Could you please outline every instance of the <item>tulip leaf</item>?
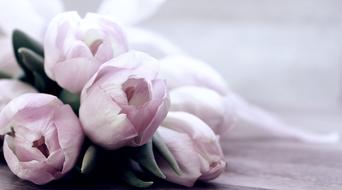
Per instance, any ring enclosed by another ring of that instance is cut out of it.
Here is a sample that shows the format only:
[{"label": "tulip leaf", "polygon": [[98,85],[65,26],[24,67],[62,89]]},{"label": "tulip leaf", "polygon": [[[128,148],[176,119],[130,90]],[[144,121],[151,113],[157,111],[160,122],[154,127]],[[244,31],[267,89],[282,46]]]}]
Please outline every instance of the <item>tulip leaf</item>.
[{"label": "tulip leaf", "polygon": [[158,150],[161,155],[168,163],[177,175],[181,175],[182,173],[182,172],[176,160],[173,155],[170,151],[166,144],[165,144],[160,136],[156,133],[155,133],[152,139],[153,143],[153,144],[157,150]]},{"label": "tulip leaf", "polygon": [[4,72],[0,71],[0,79],[7,79],[12,78],[10,75]]},{"label": "tulip leaf", "polygon": [[26,68],[32,72],[36,72],[42,74],[44,74],[45,73],[44,68],[44,58],[40,55],[33,51],[27,48],[23,47],[22,47],[18,49],[18,53],[22,61]]},{"label": "tulip leaf", "polygon": [[30,83],[31,82],[33,82],[34,78],[32,72],[24,65],[19,53],[18,49],[24,47],[29,49],[41,56],[44,57],[44,51],[42,45],[38,42],[27,35],[23,32],[19,30],[14,30],[12,34],[12,42],[15,56],[17,61],[19,65],[23,70],[25,74],[24,80]]},{"label": "tulip leaf", "polygon": [[95,166],[97,161],[97,157],[98,151],[96,147],[92,145],[90,145],[87,149],[84,155],[82,162],[81,169],[81,173],[84,174],[88,174],[93,170]]},{"label": "tulip leaf", "polygon": [[43,92],[45,92],[45,90],[47,87],[46,83],[45,83],[44,79],[41,75],[36,72],[33,72],[33,75],[34,79],[33,84],[36,89],[38,89],[38,91]]},{"label": "tulip leaf", "polygon": [[137,177],[133,171],[131,169],[127,168],[126,169],[122,171],[122,175],[121,177],[123,181],[132,186],[138,188],[146,188],[151,186],[154,182],[152,181],[144,181]]},{"label": "tulip leaf", "polygon": [[18,49],[18,54],[20,57],[21,62],[22,60],[22,65],[27,69],[26,76],[26,80],[29,72],[31,77],[30,81],[25,80],[25,77],[23,80],[35,86],[39,92],[47,93],[55,95],[59,94],[61,90],[57,83],[50,79],[46,74],[44,70],[44,58],[39,54],[35,52],[30,49],[23,47]]},{"label": "tulip leaf", "polygon": [[66,90],[62,90],[59,95],[59,97],[65,104],[69,104],[72,108],[75,113],[78,114],[79,109],[80,105],[80,96],[72,93]]},{"label": "tulip leaf", "polygon": [[154,175],[160,178],[165,179],[166,177],[161,170],[156,162],[155,157],[153,151],[153,145],[151,139],[150,141],[146,143],[146,144],[139,147],[129,149],[131,150],[131,154],[134,160],[138,163],[144,168],[150,172]]}]

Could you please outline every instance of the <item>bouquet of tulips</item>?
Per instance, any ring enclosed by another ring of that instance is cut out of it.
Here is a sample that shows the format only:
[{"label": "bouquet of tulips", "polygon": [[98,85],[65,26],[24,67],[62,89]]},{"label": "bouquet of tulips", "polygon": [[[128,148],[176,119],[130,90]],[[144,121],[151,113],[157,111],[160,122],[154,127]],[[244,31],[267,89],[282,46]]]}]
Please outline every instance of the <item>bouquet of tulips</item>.
[{"label": "bouquet of tulips", "polygon": [[[13,75],[10,69],[2,69],[0,83],[3,93],[0,97],[0,135],[2,136],[4,157],[11,171],[20,178],[41,185],[61,178],[72,172],[72,176],[85,177],[97,175],[102,170],[107,169],[112,171],[113,179],[121,180],[135,187],[147,187],[159,180],[163,180],[190,187],[198,180],[207,181],[216,178],[225,170],[226,164],[218,138],[226,131],[237,125],[259,126],[307,142],[335,142],[338,137],[334,134],[330,135],[310,134],[283,123],[265,111],[249,104],[227,88],[221,76],[207,64],[180,53],[169,54],[164,52],[166,40],[160,40],[160,36],[152,36],[151,40],[144,41],[146,48],[136,48],[133,39],[140,35],[120,25],[107,16],[91,13],[82,18],[75,12],[63,12],[52,18],[45,28],[43,38],[35,38],[21,30],[12,30],[2,36],[10,36],[7,59],[0,61],[17,63],[21,69],[20,75]],[[159,51],[159,60],[151,56],[155,50]],[[169,44],[167,52],[176,52]]]},{"label": "bouquet of tulips", "polygon": [[[4,87],[16,89],[11,91],[9,102],[3,106],[0,116],[0,132],[4,135],[3,150],[5,158],[11,171],[19,177],[37,184],[44,184],[60,178],[74,169],[84,175],[90,175],[103,166],[116,170],[119,178],[134,186],[146,187],[152,184],[152,180],[163,179],[191,187],[197,179],[208,180],[215,178],[224,171],[225,163],[217,135],[206,122],[211,122],[214,129],[220,131],[221,127],[230,128],[231,116],[223,117],[224,108],[217,110],[210,104],[204,106],[218,113],[196,116],[189,111],[181,110],[188,108],[188,103],[183,97],[194,90],[199,92],[200,97],[204,95],[201,91],[220,100],[220,95],[214,91],[204,90],[197,87],[181,88],[173,93],[174,103],[170,111],[170,95],[165,76],[160,71],[160,62],[146,53],[129,49],[125,35],[119,25],[110,19],[100,15],[89,13],[83,19],[75,12],[65,12],[54,17],[48,26],[42,44],[20,30],[14,30],[12,34],[12,43],[16,60],[24,73],[17,79],[4,79],[0,81]],[[151,175],[151,179],[143,182],[137,174]],[[192,111],[201,111],[204,107]]]}]

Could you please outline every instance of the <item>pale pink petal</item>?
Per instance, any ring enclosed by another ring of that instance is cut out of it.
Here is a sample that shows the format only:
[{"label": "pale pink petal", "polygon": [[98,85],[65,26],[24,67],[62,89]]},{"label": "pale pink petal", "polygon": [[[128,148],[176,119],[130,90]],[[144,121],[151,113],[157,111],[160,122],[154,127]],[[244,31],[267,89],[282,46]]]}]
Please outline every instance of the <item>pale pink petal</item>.
[{"label": "pale pink petal", "polygon": [[183,87],[176,88],[170,91],[171,104],[170,111],[181,111],[190,113],[197,116],[209,126],[217,134],[222,134],[226,131],[234,127],[236,122],[235,110],[233,105],[230,105],[224,101],[224,97],[215,91],[210,89],[201,87],[193,86],[181,86]]},{"label": "pale pink petal", "polygon": [[115,149],[123,145],[137,136],[137,132],[130,122],[125,114],[120,113],[121,109],[116,103],[111,100],[110,94],[108,94],[101,89],[94,90],[86,96],[83,96],[79,114],[82,124],[84,131],[89,138],[94,142],[108,149]]},{"label": "pale pink petal", "polygon": [[157,161],[159,166],[163,172],[166,176],[166,180],[175,183],[189,187],[193,186],[194,184],[201,175],[200,166],[200,161],[197,155],[198,155],[193,144],[192,139],[185,134],[179,133],[170,129],[164,127],[160,127],[157,131],[160,136],[168,147],[171,152],[177,161],[182,172],[182,175],[177,175],[175,172],[165,160],[159,157]]},{"label": "pale pink petal", "polygon": [[74,152],[80,150],[82,145],[84,136],[81,125],[78,118],[73,112],[73,111],[69,105],[63,105],[56,110],[53,118],[54,124],[57,130],[58,136],[58,141],[65,157],[64,165],[61,172],[64,173],[70,170],[74,165],[78,156],[79,152]]},{"label": "pale pink petal", "polygon": [[95,60],[90,60],[86,58],[74,58],[59,63],[57,66],[56,64],[54,68],[55,74],[55,78],[58,84],[66,89],[71,92],[76,93],[81,91],[88,80],[93,74],[97,69],[99,66],[98,64],[93,61]]},{"label": "pale pink petal", "polygon": [[34,160],[29,162],[20,162],[17,158],[15,154],[13,152],[9,147],[6,140],[7,136],[6,135],[3,146],[4,156],[8,166],[9,166],[10,170],[14,173],[19,177],[33,182],[37,184],[44,184],[54,179],[54,176],[44,169],[44,165],[43,167],[39,162]]},{"label": "pale pink petal", "polygon": [[[219,139],[209,127],[201,120],[195,116],[191,114],[184,112],[169,112],[166,118],[162,124],[162,126],[182,134],[186,134],[191,140],[193,144],[196,154],[192,156],[198,156],[200,164],[196,166],[202,171],[198,179],[205,180],[210,180],[215,178],[219,176],[223,172],[225,167],[225,163],[223,153],[221,147],[219,143]],[[169,141],[177,142],[176,138]]]},{"label": "pale pink petal", "polygon": [[195,86],[204,87],[212,89],[216,91],[222,95],[226,94],[228,91],[226,84],[223,78],[211,67],[207,64],[199,60],[189,57],[182,55],[178,55],[176,56],[169,56],[165,58],[160,61],[161,65],[161,71],[160,75],[168,81],[168,87],[171,89],[182,86],[190,86],[188,85]]}]

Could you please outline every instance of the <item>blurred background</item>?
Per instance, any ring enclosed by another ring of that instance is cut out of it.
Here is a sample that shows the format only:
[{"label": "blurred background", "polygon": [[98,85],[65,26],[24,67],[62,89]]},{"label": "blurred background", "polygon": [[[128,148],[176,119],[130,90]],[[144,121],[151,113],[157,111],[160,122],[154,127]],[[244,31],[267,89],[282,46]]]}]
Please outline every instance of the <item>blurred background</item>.
[{"label": "blurred background", "polygon": [[[274,111],[286,120],[304,126],[321,130],[342,129],[342,28],[342,1],[338,0],[203,0],[168,0],[151,18],[138,25],[158,32],[179,46],[192,56],[203,60],[210,64],[222,74],[231,88],[253,103]],[[65,6],[67,10],[77,10],[82,14],[96,11],[100,1],[75,0],[71,1],[65,0]]]}]

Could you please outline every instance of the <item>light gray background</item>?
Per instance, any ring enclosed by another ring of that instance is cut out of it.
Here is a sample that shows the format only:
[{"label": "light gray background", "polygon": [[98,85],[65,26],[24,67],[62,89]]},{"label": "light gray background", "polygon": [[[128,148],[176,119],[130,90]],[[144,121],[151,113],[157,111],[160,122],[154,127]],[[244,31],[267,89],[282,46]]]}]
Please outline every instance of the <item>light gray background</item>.
[{"label": "light gray background", "polygon": [[[342,128],[341,110],[342,102],[342,1],[338,0],[168,0],[152,18],[139,25],[159,32],[177,44],[192,56],[199,58],[209,63],[224,75],[230,87],[254,103],[276,111],[285,119],[307,126],[327,129],[336,128]],[[90,11],[95,11],[100,1],[75,0],[71,1],[65,0],[67,10],[77,10],[83,13]]]}]

